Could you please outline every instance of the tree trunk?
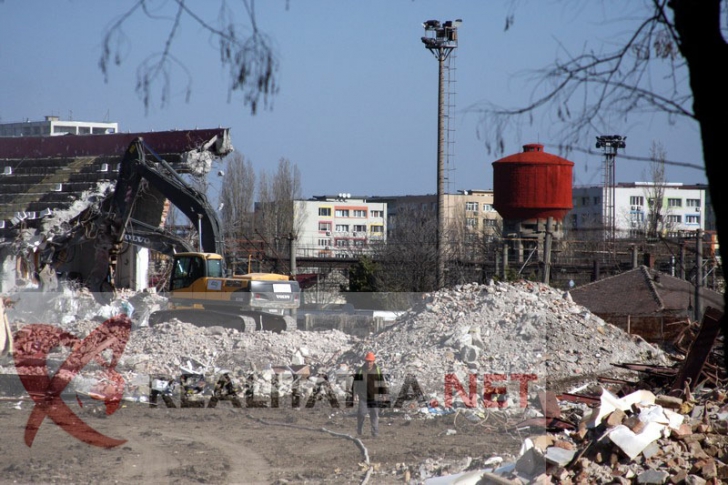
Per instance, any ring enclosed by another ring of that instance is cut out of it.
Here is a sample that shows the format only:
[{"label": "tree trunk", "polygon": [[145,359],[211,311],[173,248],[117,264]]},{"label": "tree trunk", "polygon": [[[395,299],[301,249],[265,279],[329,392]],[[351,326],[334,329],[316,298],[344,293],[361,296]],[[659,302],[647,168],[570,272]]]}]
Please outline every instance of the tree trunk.
[{"label": "tree trunk", "polygon": [[[672,0],[669,5],[673,9],[675,27],[678,34],[680,51],[687,63],[694,102],[694,114],[700,126],[705,167],[708,180],[712,206],[715,212],[719,242],[728,242],[728,208],[725,202],[725,185],[721,179],[721,167],[726,161],[724,140],[728,131],[728,93],[723,76],[719,72],[719,66],[725,65],[724,60],[728,60],[728,48],[720,30],[721,6],[722,0]],[[728,330],[728,321],[724,315],[721,320],[721,327],[725,335]],[[726,353],[726,366],[728,369],[728,353]],[[728,296],[724,294],[725,303],[728,303]]]}]

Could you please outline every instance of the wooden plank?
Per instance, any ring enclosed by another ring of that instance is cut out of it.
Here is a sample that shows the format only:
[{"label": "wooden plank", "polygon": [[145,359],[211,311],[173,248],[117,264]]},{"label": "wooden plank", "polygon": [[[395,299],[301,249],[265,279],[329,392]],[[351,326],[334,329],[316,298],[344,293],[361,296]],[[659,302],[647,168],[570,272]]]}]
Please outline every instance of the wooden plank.
[{"label": "wooden plank", "polygon": [[687,389],[692,391],[698,383],[704,368],[714,346],[720,330],[720,323],[723,313],[712,307],[708,307],[705,311],[700,329],[695,339],[691,345],[687,355],[672,385],[672,390],[681,390]]}]

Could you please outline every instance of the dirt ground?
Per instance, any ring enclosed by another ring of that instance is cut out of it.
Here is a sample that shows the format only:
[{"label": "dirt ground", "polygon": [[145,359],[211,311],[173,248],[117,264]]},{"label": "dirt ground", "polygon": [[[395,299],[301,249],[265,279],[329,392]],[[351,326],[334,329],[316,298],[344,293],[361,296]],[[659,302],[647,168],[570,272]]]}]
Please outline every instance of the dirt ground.
[{"label": "dirt ground", "polygon": [[[356,434],[356,416],[351,408],[332,409],[326,401],[318,402],[314,408],[291,408],[289,404],[276,408],[235,408],[223,401],[215,408],[150,408],[148,404],[127,402],[109,417],[98,407],[73,403],[76,413],[92,427],[111,437],[128,440],[123,445],[108,449],[88,445],[78,440],[46,418],[30,448],[24,442],[25,427],[34,402],[4,398],[0,403],[0,424],[4,433],[0,442],[0,483],[65,483],[84,484],[111,483],[118,484],[157,483],[183,484],[196,483],[245,484],[360,483],[365,476],[364,455],[354,440],[335,436],[321,430],[352,435]],[[405,483],[405,469],[410,469],[413,484],[420,482],[420,467],[429,458],[439,464],[473,458],[471,468],[491,456],[517,453],[524,437],[471,424],[462,415],[452,414],[428,419],[389,410],[380,418],[380,435],[376,440],[365,434],[361,440],[374,467],[368,484]]]}]

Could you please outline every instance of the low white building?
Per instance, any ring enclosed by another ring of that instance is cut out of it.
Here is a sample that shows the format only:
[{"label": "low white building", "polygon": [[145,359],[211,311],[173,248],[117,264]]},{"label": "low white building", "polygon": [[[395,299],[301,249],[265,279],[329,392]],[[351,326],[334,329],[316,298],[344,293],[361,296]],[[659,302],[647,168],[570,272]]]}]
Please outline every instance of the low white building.
[{"label": "low white building", "polygon": [[117,123],[62,120],[57,116],[46,116],[44,120],[40,121],[31,121],[0,123],[0,137],[44,136],[55,136],[71,134],[75,135],[98,134],[111,134],[118,133],[119,128]]},{"label": "low white building", "polygon": [[569,229],[602,231],[609,227],[611,209],[607,201],[614,199],[613,210],[615,237],[620,238],[632,237],[647,234],[651,222],[658,233],[664,236],[674,236],[680,233],[714,228],[711,217],[714,219],[706,185],[688,185],[680,183],[671,183],[635,182],[633,183],[620,183],[610,189],[603,186],[573,187],[573,207],[565,219],[565,224]]},{"label": "low white building", "polygon": [[294,205],[294,225],[298,230],[296,257],[320,257],[351,258],[369,252],[374,244],[384,242],[386,237],[387,203],[369,201],[364,197],[339,194],[335,196],[315,196],[308,200],[297,201]]}]

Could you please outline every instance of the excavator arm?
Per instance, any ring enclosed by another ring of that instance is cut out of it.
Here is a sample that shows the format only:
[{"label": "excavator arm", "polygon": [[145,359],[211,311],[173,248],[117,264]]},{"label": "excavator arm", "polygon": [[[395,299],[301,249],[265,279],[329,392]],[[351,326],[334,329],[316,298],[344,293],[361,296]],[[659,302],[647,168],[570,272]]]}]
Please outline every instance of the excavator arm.
[{"label": "excavator arm", "polygon": [[[117,183],[112,200],[111,213],[119,216],[119,229],[115,243],[121,243],[132,213],[134,204],[139,193],[142,180],[146,181],[160,192],[195,224],[200,232],[201,251],[222,254],[224,247],[222,237],[221,224],[215,212],[207,200],[206,196],[191,186],[164,160],[155,153],[141,138],[137,138],[130,145],[122,161]],[[148,153],[152,159],[147,158]]]},{"label": "excavator arm", "polygon": [[115,263],[117,255],[123,243],[128,242],[171,254],[179,250],[184,251],[195,250],[191,245],[170,233],[133,219],[134,210],[145,183],[153,187],[172,203],[196,225],[200,234],[201,251],[221,254],[223,250],[221,223],[204,194],[188,184],[172,166],[156,154],[141,138],[136,138],[129,146],[122,159],[114,192],[104,200],[100,207],[96,206],[88,209],[78,217],[75,231],[66,239],[54,244],[54,259],[58,259],[58,254],[72,246],[92,240],[94,244],[93,262],[85,280],[86,286],[96,295],[114,290],[109,278],[109,270]]},{"label": "excavator arm", "polygon": [[170,231],[162,228],[153,226],[131,218],[128,224],[128,228],[124,233],[123,238],[125,242],[131,244],[151,249],[160,253],[170,256],[178,252],[194,252],[196,249],[190,242],[176,235]]}]

